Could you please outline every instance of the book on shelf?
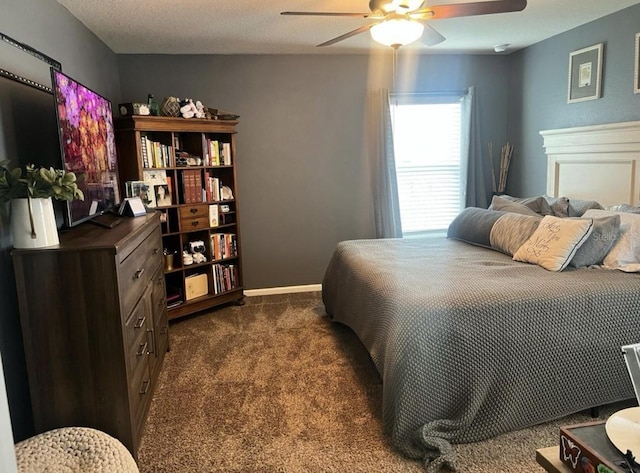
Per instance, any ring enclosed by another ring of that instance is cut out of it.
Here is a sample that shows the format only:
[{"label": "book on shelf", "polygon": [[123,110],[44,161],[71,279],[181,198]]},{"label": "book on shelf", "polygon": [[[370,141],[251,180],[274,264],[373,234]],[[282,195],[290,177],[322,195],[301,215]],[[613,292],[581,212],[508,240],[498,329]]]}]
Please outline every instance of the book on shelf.
[{"label": "book on shelf", "polygon": [[209,165],[216,166],[220,165],[220,149],[218,140],[212,140],[207,137],[207,148],[209,156]]},{"label": "book on shelf", "polygon": [[141,150],[141,154],[143,163],[143,167],[147,168],[151,167],[149,165],[149,155],[147,145],[147,138],[145,135],[141,135],[140,138]]},{"label": "book on shelf", "polygon": [[225,142],[223,144],[222,142],[221,156],[221,160],[223,165],[225,165],[229,166],[232,164],[231,157],[231,143]]},{"label": "book on shelf", "polygon": [[212,204],[210,205],[209,206],[209,219],[210,227],[217,227],[219,224],[219,212],[218,205],[216,204]]}]

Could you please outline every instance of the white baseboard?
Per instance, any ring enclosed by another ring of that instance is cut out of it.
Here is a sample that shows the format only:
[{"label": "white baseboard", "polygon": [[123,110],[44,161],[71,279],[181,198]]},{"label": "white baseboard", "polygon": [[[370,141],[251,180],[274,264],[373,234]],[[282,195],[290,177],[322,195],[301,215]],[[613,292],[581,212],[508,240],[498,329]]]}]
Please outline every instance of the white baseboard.
[{"label": "white baseboard", "polygon": [[311,284],[309,285],[287,286],[245,290],[244,295],[248,297],[257,296],[272,295],[285,294],[307,292],[316,292],[322,290],[322,284]]}]

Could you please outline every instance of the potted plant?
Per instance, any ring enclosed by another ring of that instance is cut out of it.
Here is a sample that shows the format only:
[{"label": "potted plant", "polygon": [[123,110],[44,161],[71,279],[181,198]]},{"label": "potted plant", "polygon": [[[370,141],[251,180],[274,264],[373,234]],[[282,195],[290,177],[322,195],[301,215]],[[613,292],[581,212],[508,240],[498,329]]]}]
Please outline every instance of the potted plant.
[{"label": "potted plant", "polygon": [[31,248],[58,244],[57,227],[51,199],[69,201],[76,199],[84,200],[83,192],[78,188],[75,173],[58,169],[35,166],[31,164],[26,165],[24,171],[20,168],[8,169],[9,161],[0,161],[0,204],[5,211],[7,201],[11,203],[11,225],[14,248]]}]

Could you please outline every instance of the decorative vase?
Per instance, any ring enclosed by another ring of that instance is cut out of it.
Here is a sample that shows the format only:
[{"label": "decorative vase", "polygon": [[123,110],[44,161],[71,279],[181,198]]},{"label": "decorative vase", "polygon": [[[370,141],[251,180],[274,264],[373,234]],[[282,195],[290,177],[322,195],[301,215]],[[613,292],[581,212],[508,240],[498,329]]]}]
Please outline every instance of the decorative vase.
[{"label": "decorative vase", "polygon": [[50,246],[59,244],[58,234],[52,200],[51,198],[21,198],[11,200],[11,222],[10,222],[14,248],[37,248]]}]

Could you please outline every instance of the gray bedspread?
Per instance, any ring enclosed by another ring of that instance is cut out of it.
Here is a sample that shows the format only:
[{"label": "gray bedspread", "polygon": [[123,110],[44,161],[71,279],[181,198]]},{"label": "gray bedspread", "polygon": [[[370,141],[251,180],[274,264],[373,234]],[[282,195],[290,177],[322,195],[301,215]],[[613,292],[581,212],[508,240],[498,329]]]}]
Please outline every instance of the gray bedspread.
[{"label": "gray bedspread", "polygon": [[635,397],[621,352],[621,345],[640,342],[640,275],[594,268],[570,269],[555,273],[530,264],[515,262],[503,253],[444,238],[345,241],[338,244],[323,279],[323,299],[327,314],[335,321],[349,326],[364,344],[383,380],[383,423],[395,446],[408,457],[422,458],[432,472],[443,466],[452,467],[449,444],[478,441],[593,407]]}]

